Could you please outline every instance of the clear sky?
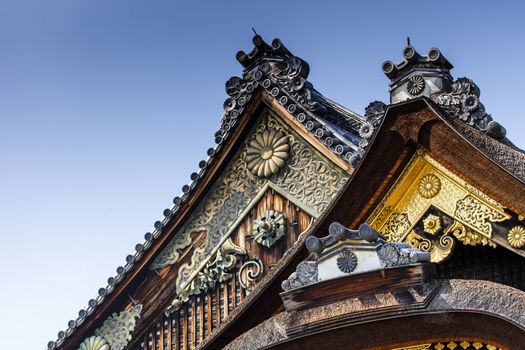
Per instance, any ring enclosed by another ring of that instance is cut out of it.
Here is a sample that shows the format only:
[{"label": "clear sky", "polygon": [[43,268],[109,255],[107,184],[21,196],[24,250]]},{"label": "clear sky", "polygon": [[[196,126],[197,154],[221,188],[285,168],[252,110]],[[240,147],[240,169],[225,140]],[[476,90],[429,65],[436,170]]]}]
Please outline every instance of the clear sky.
[{"label": "clear sky", "polygon": [[470,76],[482,89],[481,99],[489,113],[507,129],[508,135],[518,146],[525,148],[523,104],[525,73],[525,7],[522,1],[464,1],[233,1],[33,0],[0,0],[0,230],[1,248],[0,329],[3,349],[42,349],[83,308],[148,231],[177,194],[213,142],[213,132],[218,128],[225,94],[224,83],[230,76],[242,74],[234,54],[239,50],[251,50],[252,26],[269,42],[277,36],[295,54],[310,62],[310,81],[322,93],[361,114],[368,103],[377,99],[387,102],[387,80],[379,68],[384,60],[400,61],[407,34],[421,53],[436,45],[455,66],[453,76]]}]

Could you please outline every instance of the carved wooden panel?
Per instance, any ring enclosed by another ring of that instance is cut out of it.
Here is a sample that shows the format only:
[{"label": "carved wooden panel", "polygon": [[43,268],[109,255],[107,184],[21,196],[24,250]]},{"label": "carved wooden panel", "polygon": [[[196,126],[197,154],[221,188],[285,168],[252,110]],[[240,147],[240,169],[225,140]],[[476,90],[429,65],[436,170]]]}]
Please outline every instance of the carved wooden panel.
[{"label": "carved wooden panel", "polygon": [[[179,308],[173,309],[169,315],[163,315],[147,330],[142,338],[134,341],[131,350],[178,350],[193,349],[225,322],[228,317],[234,313],[236,308],[257,285],[258,281],[269,273],[282,257],[284,253],[294,245],[300,234],[306,230],[311,225],[313,217],[271,188],[268,188],[230,236],[232,244],[246,252],[237,256],[236,266],[227,272],[232,276],[228,280],[218,283],[214,287],[195,295],[190,295],[187,301],[182,302]],[[262,216],[270,209],[283,214],[286,225],[285,234],[270,247],[257,243],[254,238],[254,228],[257,221]],[[255,266],[246,266],[240,271],[245,264],[255,260],[259,260],[263,269],[259,275]],[[254,277],[251,282],[248,277],[251,271]]]}]

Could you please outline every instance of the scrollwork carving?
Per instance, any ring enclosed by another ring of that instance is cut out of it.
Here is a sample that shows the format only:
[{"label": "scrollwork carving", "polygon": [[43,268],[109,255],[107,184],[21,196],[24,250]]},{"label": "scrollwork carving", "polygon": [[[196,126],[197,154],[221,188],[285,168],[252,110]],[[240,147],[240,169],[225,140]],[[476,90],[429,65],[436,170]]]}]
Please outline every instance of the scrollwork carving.
[{"label": "scrollwork carving", "polygon": [[387,237],[392,241],[397,241],[406,234],[412,225],[406,213],[393,213],[390,217],[386,224],[384,232]]},{"label": "scrollwork carving", "polygon": [[239,278],[239,282],[242,288],[244,288],[247,292],[251,292],[253,283],[260,279],[264,272],[264,268],[263,264],[260,259],[255,258],[246,262],[240,267],[238,272]]},{"label": "scrollwork carving", "polygon": [[142,310],[142,305],[137,305],[128,310],[123,311],[118,314],[114,313],[104,321],[103,325],[94,332],[96,336],[104,338],[110,346],[110,350],[123,350],[131,339],[134,330],[138,319]]},{"label": "scrollwork carving", "polygon": [[242,248],[236,245],[229,238],[221,247],[213,259],[209,260],[187,286],[182,289],[167,311],[168,314],[180,308],[184,302],[188,301],[192,295],[197,295],[203,292],[214,289],[217,284],[230,280],[233,276],[230,272],[237,264],[238,260],[238,256],[245,255],[246,251]]},{"label": "scrollwork carving", "polygon": [[457,239],[465,245],[469,245],[473,246],[480,245],[487,245],[494,248],[496,247],[496,244],[491,240],[485,236],[479,233],[465,225],[457,221],[455,221],[449,228],[446,232],[451,232]]},{"label": "scrollwork carving", "polygon": [[492,227],[491,222],[499,222],[507,219],[504,215],[482,203],[482,202],[471,195],[467,195],[456,203],[456,209],[454,215],[457,218],[465,222],[474,227],[484,234],[489,238],[492,236]]},{"label": "scrollwork carving", "polygon": [[187,222],[181,227],[172,240],[149,268],[156,269],[175,263],[180,257],[179,251],[191,244],[190,232],[203,231],[207,233],[203,246],[194,250],[190,263],[181,266],[177,283],[177,288],[180,293],[180,286],[187,284],[189,278],[202,267],[202,262],[214,249],[228,232],[231,226],[268,182],[272,182],[286,193],[295,198],[318,215],[327,207],[348,179],[348,175],[324,158],[309,145],[286,127],[274,117],[269,112],[251,133],[262,133],[266,130],[274,130],[283,134],[288,138],[289,150],[290,154],[285,167],[279,172],[268,177],[258,177],[249,170],[245,159],[248,153],[249,141],[246,142],[232,162],[226,168]]}]

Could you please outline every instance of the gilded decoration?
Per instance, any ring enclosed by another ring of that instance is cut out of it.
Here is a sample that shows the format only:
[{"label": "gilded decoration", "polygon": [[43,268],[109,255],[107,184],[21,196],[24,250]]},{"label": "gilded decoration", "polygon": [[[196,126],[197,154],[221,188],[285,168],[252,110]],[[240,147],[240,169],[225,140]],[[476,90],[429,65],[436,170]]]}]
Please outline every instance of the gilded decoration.
[{"label": "gilded decoration", "polygon": [[283,132],[272,129],[267,129],[254,135],[248,146],[244,159],[247,164],[247,168],[255,175],[259,177],[268,177],[279,172],[281,168],[283,168],[287,159],[288,159],[290,147],[288,140],[288,136]]},{"label": "gilded decoration", "polygon": [[119,313],[114,313],[105,320],[102,326],[95,330],[95,334],[85,339],[80,345],[79,350],[123,350],[131,339],[138,319],[142,310],[142,305],[137,305],[128,310],[125,310]]},{"label": "gilded decoration", "polygon": [[447,231],[447,233],[451,233],[461,242],[465,245],[469,245],[473,246],[480,245],[487,245],[495,248],[496,244],[490,239],[458,221],[455,221],[450,227]]},{"label": "gilded decoration", "polygon": [[425,232],[427,232],[431,234],[435,234],[437,232],[441,229],[441,225],[439,216],[431,214],[429,214],[423,221],[424,228]]},{"label": "gilded decoration", "polygon": [[508,234],[507,239],[510,245],[514,248],[521,248],[525,246],[525,228],[521,226],[515,226],[510,230]]},{"label": "gilded decoration", "polygon": [[389,350],[502,350],[502,349],[494,345],[487,343],[476,341],[458,340],[456,341],[438,342],[416,345],[401,347],[393,348]]},{"label": "gilded decoration", "polygon": [[[176,233],[168,245],[159,255],[149,268],[156,269],[176,263],[180,256],[180,251],[191,244],[191,233],[197,231],[206,231],[204,246],[195,248],[190,262],[183,265],[179,268],[176,291],[181,292],[213,256],[234,229],[251,204],[267,186],[271,185],[296,204],[305,209],[314,217],[318,217],[331,202],[348,179],[349,175],[332,163],[270,113],[266,112],[247,138],[240,150],[213,185],[190,217]],[[272,146],[280,151],[271,155],[284,158],[282,146],[287,143],[289,155],[285,163],[279,171],[266,177],[255,174],[247,162],[254,149],[252,142],[257,139],[254,135],[265,135],[268,142],[274,134]]]},{"label": "gilded decoration", "polygon": [[435,197],[439,192],[441,188],[441,182],[437,176],[433,174],[427,174],[420,179],[418,189],[419,192],[422,197],[427,199]]},{"label": "gilded decoration", "polygon": [[451,254],[456,240],[465,245],[487,245],[493,247],[497,246],[493,240],[493,224],[511,219],[511,215],[506,212],[502,205],[487,196],[451,172],[429,156],[420,149],[414,156],[390,190],[368,219],[373,228],[384,233],[389,241],[399,241],[406,242],[419,249],[431,253],[431,262],[439,262],[447,258]]}]

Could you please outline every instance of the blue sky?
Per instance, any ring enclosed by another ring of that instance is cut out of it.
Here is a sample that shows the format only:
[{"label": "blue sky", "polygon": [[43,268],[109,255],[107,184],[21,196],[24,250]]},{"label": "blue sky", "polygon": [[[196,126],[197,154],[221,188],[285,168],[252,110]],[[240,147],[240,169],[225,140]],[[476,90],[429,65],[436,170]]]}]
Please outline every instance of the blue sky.
[{"label": "blue sky", "polygon": [[387,101],[387,80],[379,68],[384,60],[400,61],[407,34],[421,53],[436,45],[455,66],[453,76],[469,76],[481,87],[481,99],[489,113],[507,128],[509,137],[520,147],[525,148],[522,105],[525,77],[524,2],[439,1],[365,1],[220,1],[46,0],[0,0],[0,226],[2,287],[0,291],[0,327],[4,348],[42,349],[95,294],[154,223],[187,181],[213,142],[213,132],[218,128],[225,94],[223,85],[230,76],[242,74],[234,54],[239,50],[251,50],[252,26],[269,42],[277,36],[295,54],[310,62],[310,81],[321,92],[360,114],[373,99]]}]

